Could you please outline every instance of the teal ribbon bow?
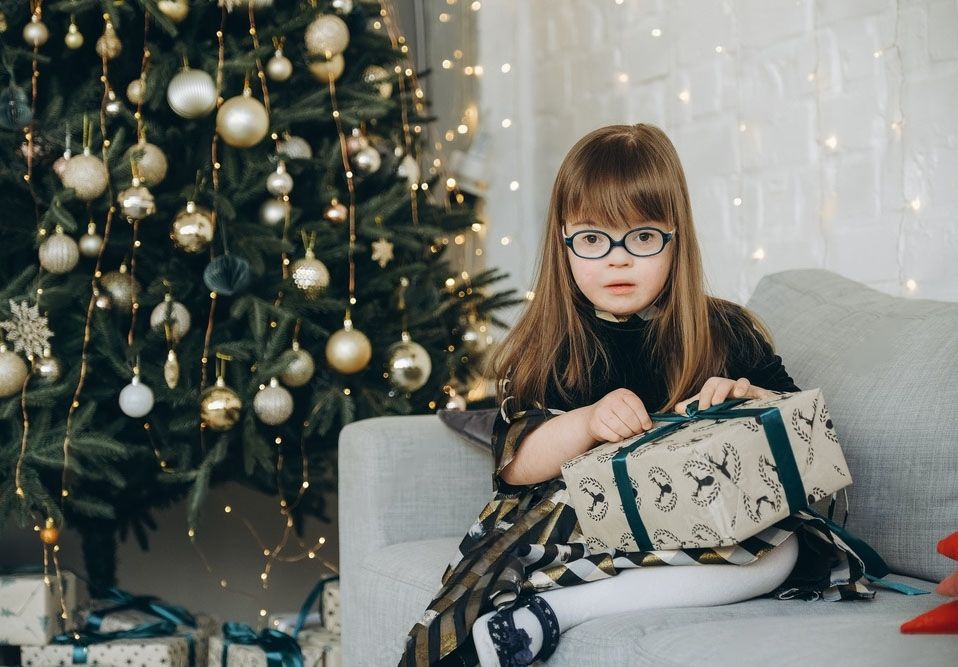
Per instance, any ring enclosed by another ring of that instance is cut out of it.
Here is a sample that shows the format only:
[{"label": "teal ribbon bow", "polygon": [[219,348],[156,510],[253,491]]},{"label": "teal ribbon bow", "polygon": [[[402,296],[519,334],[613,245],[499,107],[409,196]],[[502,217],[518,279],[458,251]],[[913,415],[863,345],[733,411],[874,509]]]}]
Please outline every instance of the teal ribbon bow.
[{"label": "teal ribbon bow", "polygon": [[143,612],[174,624],[196,628],[196,619],[184,607],[167,603],[154,596],[134,595],[113,586],[108,592],[106,599],[113,603],[113,606],[90,613],[86,622],[85,629],[99,631],[106,616],[112,613],[131,610]]},{"label": "teal ribbon bow", "polygon": [[612,459],[613,473],[628,523],[640,550],[651,551],[654,547],[638,511],[634,497],[626,463],[627,456],[638,447],[659,439],[677,430],[687,423],[699,420],[753,417],[763,426],[779,476],[784,488],[787,503],[791,514],[808,507],[798,467],[788,439],[788,435],[779,408],[773,407],[731,410],[731,408],[750,399],[740,398],[726,401],[703,410],[698,410],[698,401],[693,401],[686,407],[686,416],[675,412],[650,414],[652,421],[671,422],[650,431],[638,440],[620,449]]},{"label": "teal ribbon bow", "polygon": [[331,575],[320,579],[306,598],[299,612],[296,624],[291,635],[293,638],[297,638],[302,629],[310,610],[319,598],[320,601],[319,610],[322,615],[322,608],[321,595],[326,586],[331,582],[339,580],[339,576]]},{"label": "teal ribbon bow", "polygon": [[131,629],[105,633],[90,630],[62,633],[53,637],[50,643],[61,645],[73,645],[72,664],[87,664],[88,658],[88,646],[120,639],[155,638],[173,635],[177,629],[175,625],[169,621],[163,620],[152,623],[141,624]]},{"label": "teal ribbon bow", "polygon": [[267,667],[304,667],[304,659],[300,646],[294,637],[280,631],[268,628],[262,630],[257,634],[249,625],[233,622],[228,622],[223,624],[223,638],[222,667],[228,667],[228,649],[231,644],[250,645],[257,645],[266,653]]}]

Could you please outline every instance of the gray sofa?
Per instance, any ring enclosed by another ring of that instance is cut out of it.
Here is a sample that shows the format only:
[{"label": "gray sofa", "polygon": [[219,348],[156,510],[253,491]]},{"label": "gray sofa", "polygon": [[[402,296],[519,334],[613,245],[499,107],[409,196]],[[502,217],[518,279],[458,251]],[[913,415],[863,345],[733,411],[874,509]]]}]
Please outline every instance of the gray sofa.
[{"label": "gray sofa", "polygon": [[[849,529],[875,547],[895,573],[888,578],[932,591],[935,583],[958,566],[934,551],[937,541],[958,527],[958,303],[892,297],[823,269],[785,271],[763,277],[747,305],[759,314],[774,333],[776,348],[798,387],[823,389],[855,482],[849,489]],[[422,616],[461,537],[490,495],[492,463],[487,449],[445,426],[436,415],[371,418],[348,425],[340,434],[339,489],[343,663],[345,667],[396,665],[408,630]],[[587,622],[565,632],[549,665],[884,665],[958,665],[958,635],[900,635],[901,622],[948,600],[933,593],[914,597],[881,588],[873,601],[836,602],[757,599],[721,607],[668,609],[622,614]]]}]

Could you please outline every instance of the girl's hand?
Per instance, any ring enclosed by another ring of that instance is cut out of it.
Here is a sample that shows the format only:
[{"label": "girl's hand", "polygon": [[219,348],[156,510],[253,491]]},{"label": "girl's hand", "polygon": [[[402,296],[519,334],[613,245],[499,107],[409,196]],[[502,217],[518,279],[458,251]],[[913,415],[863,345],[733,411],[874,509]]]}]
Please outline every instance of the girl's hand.
[{"label": "girl's hand", "polygon": [[624,388],[620,388],[611,392],[589,407],[588,430],[591,437],[600,442],[617,442],[652,428],[652,422],[642,401],[634,392]]},{"label": "girl's hand", "polygon": [[708,379],[699,393],[677,404],[674,411],[684,415],[688,404],[695,400],[699,401],[699,409],[703,410],[723,402],[729,398],[743,398],[752,399],[769,397],[773,395],[771,391],[751,384],[747,378],[741,378],[736,381],[728,378],[715,376]]}]

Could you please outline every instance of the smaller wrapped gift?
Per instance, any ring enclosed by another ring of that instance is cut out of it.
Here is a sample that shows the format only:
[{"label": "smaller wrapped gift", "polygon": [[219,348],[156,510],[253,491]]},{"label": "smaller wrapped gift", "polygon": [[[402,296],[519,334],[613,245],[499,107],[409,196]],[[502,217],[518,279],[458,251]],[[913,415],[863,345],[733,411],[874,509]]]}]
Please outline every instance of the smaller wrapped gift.
[{"label": "smaller wrapped gift", "polygon": [[851,477],[820,388],[792,393],[776,393],[768,399],[733,399],[700,411],[696,400],[688,406],[686,416],[674,413],[652,413],[653,429],[623,442],[602,444],[562,465],[562,473],[582,532],[590,546],[598,550],[613,548],[628,552],[730,546],[740,542],[852,483]]},{"label": "smaller wrapped gift", "polygon": [[[24,646],[45,646],[55,634],[76,628],[77,580],[73,573],[64,570],[58,578],[55,573],[45,574],[39,571],[26,571],[22,573],[0,575],[0,644]],[[63,611],[60,598],[61,590],[58,582],[62,582],[62,593],[67,619],[62,618]]]},{"label": "smaller wrapped gift", "polygon": [[[320,579],[307,597],[301,609],[298,614],[290,613],[274,614],[269,617],[269,627],[296,636],[297,628],[312,628],[319,626],[336,633],[341,633],[339,590],[339,577],[335,575],[329,575]],[[310,611],[317,602],[319,606],[317,612]]]},{"label": "smaller wrapped gift", "polygon": [[297,637],[301,647],[304,652],[322,651],[322,662],[318,663],[324,667],[341,667],[342,660],[341,655],[341,638],[339,633],[322,627],[309,627],[302,630]]},{"label": "smaller wrapped gift", "polygon": [[222,636],[214,636],[210,638],[208,660],[210,667],[324,667],[324,649],[317,647],[301,647],[295,638],[288,634],[269,628],[264,629],[257,633],[250,626],[239,623],[224,623]]},{"label": "smaller wrapped gift", "polygon": [[154,667],[159,664],[168,667],[188,667],[190,650],[187,637],[171,634],[176,632],[176,626],[167,621],[159,621],[127,630],[105,633],[88,631],[64,633],[54,637],[50,645],[39,647],[21,647],[21,659],[23,667],[57,667],[76,664],[99,666],[109,666]]}]

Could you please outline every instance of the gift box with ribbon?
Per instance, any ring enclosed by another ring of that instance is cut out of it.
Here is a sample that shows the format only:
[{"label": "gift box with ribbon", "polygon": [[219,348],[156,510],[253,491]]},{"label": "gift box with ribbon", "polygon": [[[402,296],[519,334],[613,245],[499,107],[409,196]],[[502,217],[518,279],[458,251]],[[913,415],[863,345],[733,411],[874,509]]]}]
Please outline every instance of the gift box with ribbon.
[{"label": "gift box with ribbon", "polygon": [[768,399],[732,399],[699,411],[697,400],[688,405],[685,416],[675,413],[652,413],[652,430],[621,442],[602,444],[562,465],[562,473],[583,534],[593,549],[617,548],[626,552],[726,546],[736,544],[850,484],[852,480],[820,388],[792,393],[777,392]]},{"label": "gift box with ribbon", "polygon": [[[320,627],[337,634],[341,633],[341,629],[339,593],[339,577],[335,575],[330,575],[321,578],[307,597],[302,610],[298,613],[285,613],[269,615],[269,627],[292,634],[297,625],[301,628],[315,629]],[[317,611],[312,611],[313,606],[318,603]]]},{"label": "gift box with ribbon", "polygon": [[301,647],[296,638],[286,633],[269,628],[256,632],[250,626],[240,623],[224,623],[222,635],[211,637],[209,644],[209,667],[326,667],[323,648],[309,646]]},{"label": "gift box with ribbon", "polygon": [[[76,620],[77,594],[77,580],[73,573],[63,570],[59,579],[54,572],[45,574],[36,567],[0,571],[0,639],[0,643],[21,646],[45,645],[58,633],[75,628]],[[64,606],[66,610],[66,619],[62,618]],[[61,592],[63,597],[63,607],[60,598]]]},{"label": "gift box with ribbon", "polygon": [[63,633],[53,637],[52,643],[46,646],[27,646],[21,648],[21,662],[24,667],[56,667],[71,665],[153,667],[160,665],[167,667],[188,667],[191,650],[188,638],[175,633],[178,627],[168,621],[156,621],[127,630],[108,632],[83,631]]}]

